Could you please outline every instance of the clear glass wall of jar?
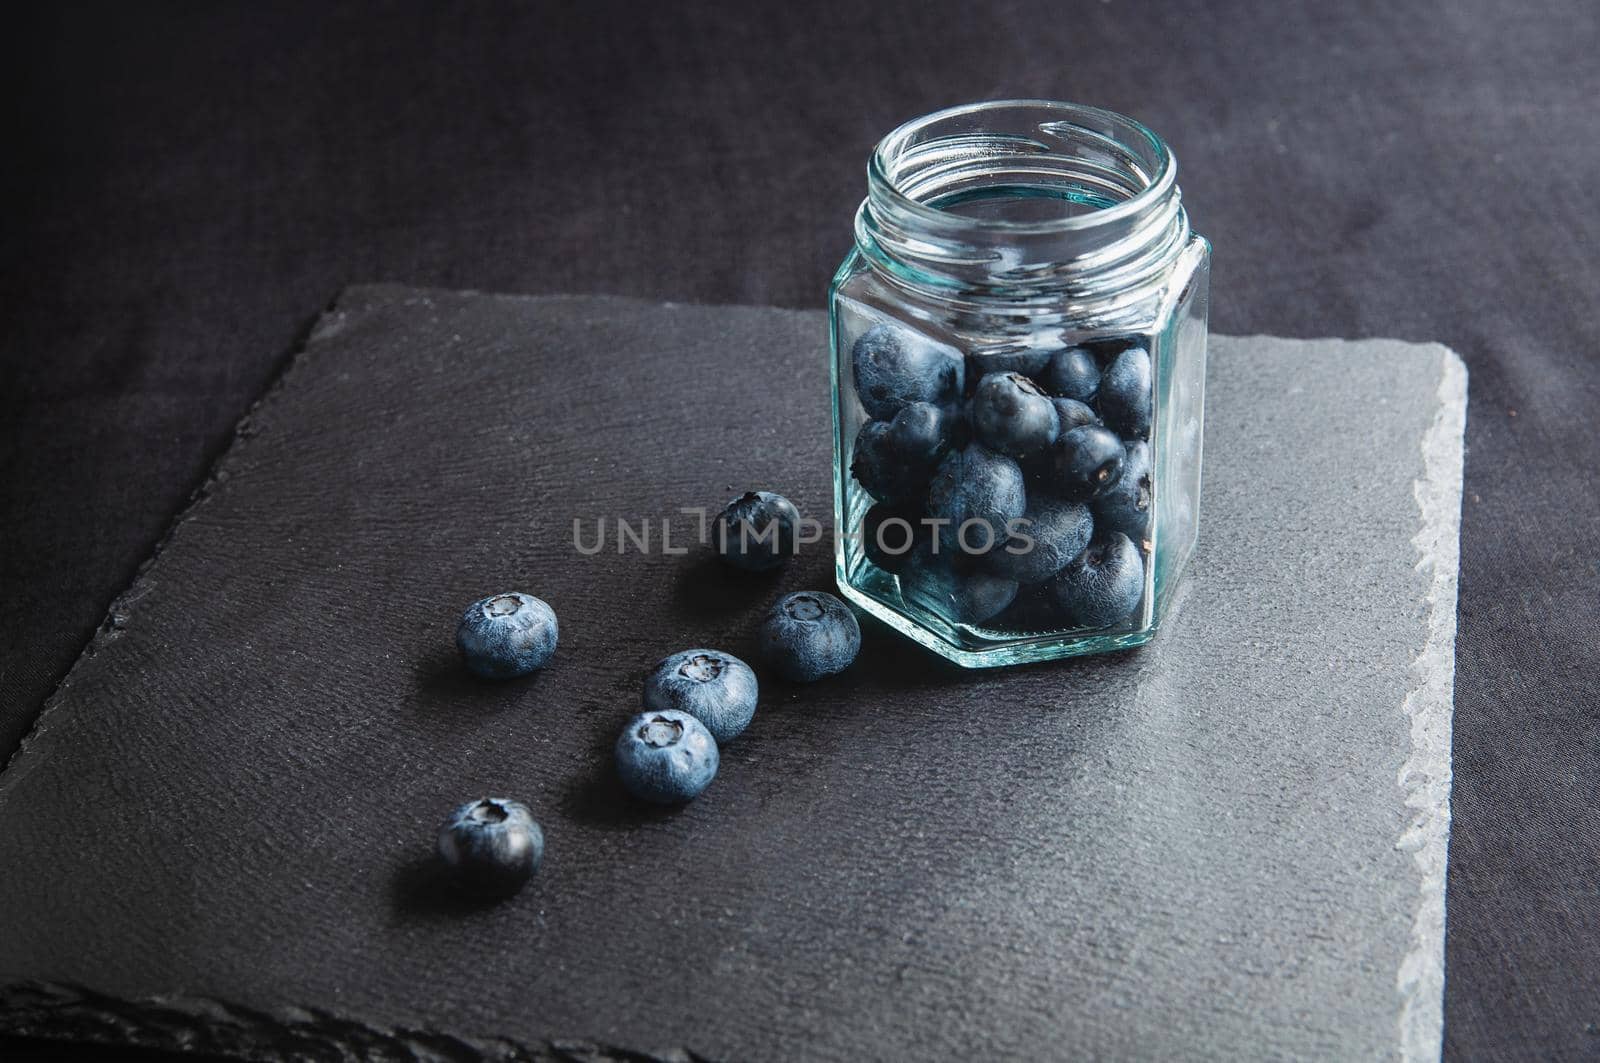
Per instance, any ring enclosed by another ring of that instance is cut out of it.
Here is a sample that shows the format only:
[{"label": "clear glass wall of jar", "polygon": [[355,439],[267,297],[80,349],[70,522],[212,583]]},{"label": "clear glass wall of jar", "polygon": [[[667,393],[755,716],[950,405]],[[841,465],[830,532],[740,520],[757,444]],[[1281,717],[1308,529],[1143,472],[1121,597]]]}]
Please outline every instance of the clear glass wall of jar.
[{"label": "clear glass wall of jar", "polygon": [[1192,550],[1198,525],[1210,248],[1188,225],[1169,148],[1155,134],[1131,119],[1096,108],[1049,101],[1000,101],[953,108],[912,121],[881,140],[869,163],[868,194],[855,219],[855,247],[834,278],[831,293],[835,435],[836,575],[844,595],[907,636],[965,667],[1011,664],[1135,646],[1153,637]]}]

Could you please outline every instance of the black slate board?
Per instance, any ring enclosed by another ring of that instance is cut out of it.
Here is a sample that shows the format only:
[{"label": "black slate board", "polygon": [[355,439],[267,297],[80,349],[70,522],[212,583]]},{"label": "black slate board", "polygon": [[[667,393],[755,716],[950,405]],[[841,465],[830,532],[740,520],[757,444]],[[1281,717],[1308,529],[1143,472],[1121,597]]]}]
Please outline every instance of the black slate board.
[{"label": "black slate board", "polygon": [[[611,780],[608,748],[650,662],[690,643],[749,653],[753,618],[780,590],[831,585],[831,556],[816,548],[772,579],[728,574],[700,552],[577,555],[573,520],[664,518],[756,485],[780,487],[818,516],[829,501],[824,317],[815,312],[669,306],[602,298],[508,298],[378,287],[348,291],[279,385],[240,426],[239,440],[80,661],[0,780],[0,1029],[255,1054],[542,1056],[620,1050],[739,1059],[1082,1055],[1437,1055],[1463,373],[1448,350],[1406,344],[1217,339],[1210,382],[1204,533],[1178,614],[1152,647],[1130,654],[1005,672],[961,673],[870,625],[862,660],[841,678],[807,689],[764,679],[762,711],[705,797],[676,813],[636,808]],[[442,886],[427,853],[446,809],[486,791],[527,799],[548,829],[548,865],[521,898],[495,908],[464,905]],[[452,621],[466,600],[513,585],[548,598],[563,618],[561,650],[545,674],[507,685],[468,681],[453,662]]]}]

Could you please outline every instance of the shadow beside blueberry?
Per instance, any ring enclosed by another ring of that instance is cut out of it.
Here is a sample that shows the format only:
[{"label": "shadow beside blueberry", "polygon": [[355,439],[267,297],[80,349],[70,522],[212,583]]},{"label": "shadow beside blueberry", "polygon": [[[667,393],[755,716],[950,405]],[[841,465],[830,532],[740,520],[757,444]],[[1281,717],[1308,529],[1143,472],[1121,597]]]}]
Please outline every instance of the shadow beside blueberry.
[{"label": "shadow beside blueberry", "polygon": [[773,596],[783,579],[784,566],[760,572],[738,570],[722,561],[713,551],[706,549],[697,552],[674,568],[673,604],[689,616],[725,619],[729,615],[765,604]]},{"label": "shadow beside blueberry", "polygon": [[506,679],[485,679],[472,675],[463,665],[459,652],[453,648],[440,647],[425,655],[414,669],[419,691],[430,705],[437,698],[441,709],[459,713],[461,704],[473,704],[487,711],[497,711],[518,705],[538,681],[543,670],[525,676]]},{"label": "shadow beside blueberry", "polygon": [[626,791],[619,780],[610,756],[611,742],[607,742],[605,759],[593,769],[578,776],[560,797],[558,807],[564,817],[581,824],[599,829],[621,831],[633,829],[642,824],[671,820],[680,814],[688,805],[655,805],[635,798]]},{"label": "shadow beside blueberry", "polygon": [[508,899],[508,895],[475,892],[464,888],[458,879],[436,854],[411,860],[397,869],[390,882],[390,904],[395,917],[401,921],[418,921],[450,919],[496,907]]}]

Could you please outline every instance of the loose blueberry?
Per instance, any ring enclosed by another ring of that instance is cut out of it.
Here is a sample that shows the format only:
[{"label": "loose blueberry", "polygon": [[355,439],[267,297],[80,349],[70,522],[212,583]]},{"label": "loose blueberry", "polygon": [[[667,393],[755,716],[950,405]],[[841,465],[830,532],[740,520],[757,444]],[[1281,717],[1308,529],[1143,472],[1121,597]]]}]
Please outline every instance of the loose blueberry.
[{"label": "loose blueberry", "polygon": [[1082,552],[1091,540],[1095,525],[1089,507],[1084,503],[1042,497],[1030,503],[1015,534],[984,558],[985,566],[990,573],[1023,583],[1039,583],[1052,577]]},{"label": "loose blueberry", "polygon": [[1127,536],[1119,532],[1096,540],[1064,569],[1052,586],[1059,603],[1079,626],[1090,628],[1111,627],[1125,620],[1139,604],[1144,590],[1144,567],[1139,550]]},{"label": "loose blueberry", "polygon": [[1084,426],[1072,430],[1061,437],[1053,451],[1055,466],[1054,482],[1060,490],[1071,497],[1088,498],[1097,496],[1113,488],[1120,478],[1126,454],[1121,439],[1104,427]]},{"label": "loose blueberry", "polygon": [[1126,438],[1138,439],[1147,437],[1151,426],[1152,398],[1152,376],[1150,355],[1143,347],[1132,347],[1117,355],[1103,374],[1098,395],[1099,410],[1106,424]]},{"label": "loose blueberry", "polygon": [[[928,513],[931,518],[947,522],[938,527],[941,541],[960,549],[962,537],[972,547],[980,547],[986,542],[991,546],[1005,537],[1008,522],[1023,515],[1026,500],[1021,469],[1013,459],[973,444],[962,451],[952,452],[941,462],[930,487],[928,497]],[[979,522],[964,532],[968,522]]]},{"label": "loose blueberry", "polygon": [[1121,532],[1139,545],[1148,541],[1151,499],[1150,447],[1146,442],[1138,441],[1127,446],[1123,471],[1116,484],[1093,501],[1096,529],[1103,533]]},{"label": "loose blueberry", "polygon": [[769,491],[751,491],[730,502],[717,519],[715,526],[715,543],[722,559],[735,567],[751,571],[771,570],[780,566],[797,551],[797,533],[801,519],[798,509],[784,496]]},{"label": "loose blueberry", "polygon": [[805,591],[789,594],[778,600],[767,613],[759,633],[759,643],[763,659],[783,678],[797,682],[810,682],[838,673],[851,664],[859,651],[861,640],[859,624],[851,611],[837,598],[824,592]]},{"label": "loose blueberry", "polygon": [[852,349],[853,372],[858,398],[871,417],[889,420],[905,405],[915,402],[927,402],[937,405],[949,404],[961,395],[964,376],[963,358],[959,352],[899,325],[884,323],[871,328],[856,340]]},{"label": "loose blueberry", "polygon": [[943,617],[953,623],[980,624],[1006,610],[1018,593],[1017,581],[979,569],[966,555],[918,550],[899,577],[902,594],[905,599]]},{"label": "loose blueberry", "polygon": [[971,421],[978,440],[990,449],[1014,457],[1021,457],[1044,449],[1056,440],[1059,432],[1059,417],[1050,399],[1030,378],[1016,373],[993,373],[984,377],[980,382],[971,404]]},{"label": "loose blueberry", "polygon": [[911,507],[879,503],[869,509],[863,518],[860,528],[863,549],[868,560],[879,568],[889,572],[898,572],[905,564],[914,550],[929,539],[928,526],[921,522],[920,514]]},{"label": "loose blueberry", "polygon": [[643,702],[646,709],[658,711],[675,710],[687,713],[701,722],[719,744],[729,741],[745,731],[757,707],[758,686],[755,674],[747,664],[732,655],[709,649],[691,649],[670,655],[659,662],[644,681]]},{"label": "loose blueberry", "polygon": [[1101,382],[1101,373],[1097,362],[1092,353],[1080,346],[1061,350],[1053,355],[1042,379],[1046,388],[1054,395],[1087,403],[1093,400]]},{"label": "loose blueberry", "polygon": [[645,712],[633,718],[623,729],[614,747],[614,757],[622,785],[636,798],[658,804],[674,804],[689,801],[702,793],[715,777],[719,764],[718,746],[710,731],[694,716],[686,712],[670,709]]},{"label": "loose blueberry", "polygon": [[520,592],[508,592],[479,600],[468,607],[458,624],[456,635],[457,644],[467,670],[484,678],[507,678],[525,675],[542,668],[552,656],[558,641],[558,623],[554,611],[542,599]]},{"label": "loose blueberry", "polygon": [[441,826],[437,840],[437,850],[441,859],[463,885],[475,892],[487,895],[507,895],[520,889],[542,861],[544,842],[542,829],[533,819],[528,808],[514,800],[487,797],[460,805]]}]

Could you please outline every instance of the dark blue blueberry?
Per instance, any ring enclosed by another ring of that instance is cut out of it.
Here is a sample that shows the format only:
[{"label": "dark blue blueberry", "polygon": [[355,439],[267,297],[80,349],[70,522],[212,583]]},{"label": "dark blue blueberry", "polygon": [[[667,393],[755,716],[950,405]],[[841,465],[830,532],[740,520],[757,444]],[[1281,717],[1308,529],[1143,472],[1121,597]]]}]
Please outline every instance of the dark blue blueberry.
[{"label": "dark blue blueberry", "polygon": [[[1053,446],[1018,461],[1029,485],[1030,493],[1036,488],[1048,491],[1056,491],[1055,450]],[[1100,424],[1098,417],[1088,405],[1073,399],[1053,398],[1052,403],[1057,413],[1061,437],[1078,427]]]},{"label": "dark blue blueberry", "polygon": [[997,575],[1028,584],[1039,583],[1053,576],[1080,554],[1090,542],[1095,526],[1089,507],[1081,502],[1041,497],[1031,501],[1022,519],[1013,525],[1016,530],[1004,544],[989,553],[984,559],[986,569]]},{"label": "dark blue blueberry", "polygon": [[870,508],[863,517],[860,527],[862,547],[868,560],[879,568],[889,572],[899,572],[918,545],[927,543],[929,536],[929,527],[921,522],[920,512],[910,507],[880,503]]},{"label": "dark blue blueberry", "polygon": [[929,480],[927,471],[901,462],[890,439],[890,422],[868,421],[862,425],[852,446],[850,466],[851,474],[872,497],[879,501],[896,501],[914,493]]},{"label": "dark blue blueberry", "polygon": [[902,597],[954,623],[965,624],[981,624],[1005,610],[1017,595],[1018,585],[1016,581],[983,570],[975,565],[970,557],[945,551],[936,554],[921,548],[912,557],[899,577]]},{"label": "dark blue blueberry", "polygon": [[929,403],[919,402],[906,405],[896,414],[889,426],[889,439],[895,453],[907,462],[931,469],[949,446],[956,418],[945,409]]},{"label": "dark blue blueberry", "polygon": [[437,850],[440,857],[461,883],[472,891],[488,895],[506,895],[516,892],[540,865],[545,847],[542,828],[533,819],[528,808],[514,800],[487,797],[460,805],[441,826],[437,840]]},{"label": "dark blue blueberry", "polygon": [[941,540],[952,547],[959,547],[963,527],[970,521],[979,522],[964,535],[969,544],[979,544],[987,540],[992,545],[1005,537],[1008,522],[1023,515],[1026,500],[1021,469],[1014,460],[974,444],[945,456],[934,477],[928,493],[928,517],[946,522],[937,530]]},{"label": "dark blue blueberry", "polygon": [[920,401],[944,406],[957,399],[962,391],[964,375],[963,358],[959,352],[900,325],[885,323],[872,327],[856,340],[852,349],[853,374],[858,397],[871,418],[890,420],[904,405]]},{"label": "dark blue blueberry", "polygon": [[1098,395],[1098,408],[1107,426],[1129,439],[1147,438],[1151,425],[1152,403],[1152,373],[1150,356],[1143,347],[1132,347],[1118,354],[1104,372]]},{"label": "dark blue blueberry", "polygon": [[801,519],[798,509],[782,495],[765,491],[751,491],[730,502],[716,520],[713,539],[723,560],[736,567],[752,571],[763,571],[779,567],[797,551],[797,535]]},{"label": "dark blue blueberry", "polygon": [[1055,468],[1054,485],[1068,497],[1089,498],[1097,496],[1113,488],[1120,478],[1126,454],[1121,440],[1106,428],[1095,426],[1082,426],[1064,434],[1053,449]]},{"label": "dark blue blueberry", "polygon": [[993,373],[982,378],[971,402],[971,422],[978,441],[994,451],[1014,457],[1021,457],[1043,450],[1056,440],[1059,432],[1059,418],[1051,399],[1028,377],[1015,373]]},{"label": "dark blue blueberry", "polygon": [[508,592],[479,600],[467,608],[458,625],[456,639],[465,666],[476,675],[487,678],[507,678],[525,675],[542,668],[552,656],[558,642],[558,625],[556,615],[548,604],[539,598],[520,592]]},{"label": "dark blue blueberry", "polygon": [[893,501],[923,494],[937,462],[946,448],[955,417],[928,403],[912,403],[902,408],[891,421],[868,421],[859,431],[852,450],[851,469],[853,475],[866,491],[879,501]]},{"label": "dark blue blueberry", "polygon": [[1101,424],[1099,419],[1091,407],[1082,401],[1068,398],[1054,398],[1052,403],[1056,410],[1060,425],[1060,432],[1064,434],[1078,427]]},{"label": "dark blue blueberry", "polygon": [[968,354],[966,373],[969,381],[975,382],[987,374],[1014,372],[1037,379],[1045,370],[1053,353],[1048,348],[1042,349],[1036,347],[1020,346],[1000,346],[975,350]]},{"label": "dark blue blueberry", "polygon": [[1087,403],[1093,400],[1101,382],[1101,373],[1097,362],[1092,353],[1080,346],[1061,350],[1053,355],[1042,379],[1042,383],[1054,395]]},{"label": "dark blue blueberry", "polygon": [[1080,556],[1069,563],[1052,585],[1057,601],[1079,626],[1089,628],[1111,627],[1124,621],[1140,603],[1144,588],[1144,567],[1139,550],[1127,536],[1119,532],[1095,540]]},{"label": "dark blue blueberry", "polygon": [[717,744],[710,732],[698,719],[686,712],[669,709],[648,711],[632,718],[623,729],[614,747],[614,758],[622,785],[636,798],[658,804],[676,804],[693,799],[704,791],[716,775],[720,758]]},{"label": "dark blue blueberry", "polygon": [[783,596],[770,608],[761,626],[758,638],[763,659],[783,678],[797,682],[811,682],[840,672],[853,662],[860,648],[861,634],[858,622],[847,606],[837,598],[824,592],[804,591]]},{"label": "dark blue blueberry", "polygon": [[700,721],[719,744],[729,741],[744,731],[755,713],[758,695],[757,679],[750,667],[737,657],[710,649],[691,649],[670,655],[659,662],[644,681],[643,702],[646,709],[659,711],[676,710],[687,713]]},{"label": "dark blue blueberry", "polygon": [[1138,441],[1127,446],[1123,471],[1117,484],[1093,500],[1096,527],[1101,533],[1122,532],[1138,545],[1148,541],[1151,504],[1150,448],[1146,442]]}]

